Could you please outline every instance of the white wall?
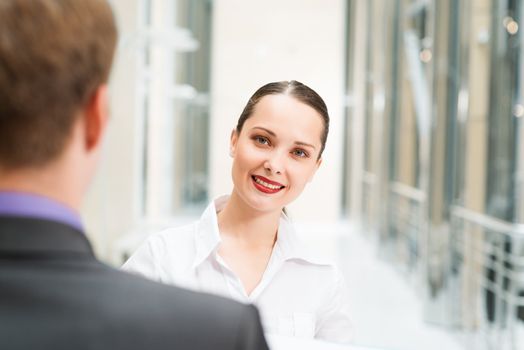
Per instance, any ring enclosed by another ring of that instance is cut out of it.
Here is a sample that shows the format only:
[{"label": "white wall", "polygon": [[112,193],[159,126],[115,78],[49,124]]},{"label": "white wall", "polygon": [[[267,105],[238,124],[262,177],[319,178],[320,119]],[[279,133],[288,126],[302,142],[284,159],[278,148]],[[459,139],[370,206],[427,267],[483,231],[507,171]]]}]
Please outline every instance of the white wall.
[{"label": "white wall", "polygon": [[344,0],[215,0],[213,4],[214,11],[212,62],[211,146],[210,159],[212,196],[230,192],[232,187],[230,172],[231,164],[228,147],[230,134],[247,100],[257,88],[268,82],[293,79],[303,82],[318,92],[327,103],[331,118],[331,128],[323,163],[314,180],[294,204],[289,207],[291,214],[296,220],[319,221],[333,220],[339,218],[341,194],[342,155],[344,63]]},{"label": "white wall", "polygon": [[139,173],[138,163],[139,155],[137,148],[140,144],[139,138],[140,130],[136,116],[136,87],[135,83],[136,65],[136,59],[130,38],[137,30],[137,22],[138,2],[126,0],[112,0],[119,31],[119,44],[114,61],[110,87],[111,105],[111,117],[106,135],[104,149],[98,171],[89,191],[82,210],[82,216],[89,237],[98,256],[105,260],[110,260],[113,242],[132,227],[137,216],[138,194],[136,189]]}]

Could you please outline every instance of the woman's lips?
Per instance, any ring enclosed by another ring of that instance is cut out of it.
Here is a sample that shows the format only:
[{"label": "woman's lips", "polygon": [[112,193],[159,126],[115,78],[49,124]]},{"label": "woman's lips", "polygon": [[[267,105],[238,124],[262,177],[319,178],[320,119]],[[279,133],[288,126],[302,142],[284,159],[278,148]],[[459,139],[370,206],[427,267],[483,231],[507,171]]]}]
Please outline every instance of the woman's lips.
[{"label": "woman's lips", "polygon": [[277,182],[272,181],[264,177],[260,176],[253,175],[252,178],[254,186],[260,191],[265,193],[269,193],[271,194],[276,193],[283,189],[285,186]]}]

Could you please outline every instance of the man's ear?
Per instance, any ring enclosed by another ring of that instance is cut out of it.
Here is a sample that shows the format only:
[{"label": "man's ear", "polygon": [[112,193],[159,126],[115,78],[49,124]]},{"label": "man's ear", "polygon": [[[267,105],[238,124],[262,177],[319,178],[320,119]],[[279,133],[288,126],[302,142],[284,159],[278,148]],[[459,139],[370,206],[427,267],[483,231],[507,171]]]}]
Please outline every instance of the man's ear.
[{"label": "man's ear", "polygon": [[234,157],[236,149],[236,145],[238,140],[238,132],[235,130],[237,129],[233,129],[231,133],[230,140],[230,151],[229,153],[231,157]]},{"label": "man's ear", "polygon": [[105,84],[98,87],[92,95],[85,108],[85,144],[86,150],[90,151],[100,145],[107,123],[109,116],[109,105],[108,86]]}]

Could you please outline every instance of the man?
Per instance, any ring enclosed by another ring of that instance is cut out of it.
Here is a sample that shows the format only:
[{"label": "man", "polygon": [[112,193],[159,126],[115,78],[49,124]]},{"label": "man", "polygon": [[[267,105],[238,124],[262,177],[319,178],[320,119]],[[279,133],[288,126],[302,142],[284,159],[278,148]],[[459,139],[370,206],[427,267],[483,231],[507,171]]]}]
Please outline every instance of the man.
[{"label": "man", "polygon": [[116,40],[116,31],[112,12],[105,0],[0,0],[0,349],[113,349],[267,349],[256,308],[217,297],[195,293],[155,283],[111,268],[96,260],[85,236],[77,213],[97,162],[108,117],[107,82]]}]

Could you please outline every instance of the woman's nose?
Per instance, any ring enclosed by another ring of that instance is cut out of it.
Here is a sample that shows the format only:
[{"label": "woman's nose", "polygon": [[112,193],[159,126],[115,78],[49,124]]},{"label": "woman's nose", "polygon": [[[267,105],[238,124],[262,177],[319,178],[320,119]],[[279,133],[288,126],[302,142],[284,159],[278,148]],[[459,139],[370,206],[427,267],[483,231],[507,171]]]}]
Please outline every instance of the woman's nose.
[{"label": "woman's nose", "polygon": [[284,167],[284,159],[283,155],[278,152],[273,152],[269,158],[264,162],[264,168],[269,172],[275,174],[282,174]]}]

